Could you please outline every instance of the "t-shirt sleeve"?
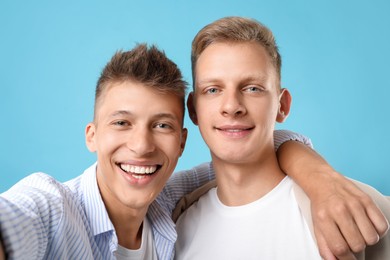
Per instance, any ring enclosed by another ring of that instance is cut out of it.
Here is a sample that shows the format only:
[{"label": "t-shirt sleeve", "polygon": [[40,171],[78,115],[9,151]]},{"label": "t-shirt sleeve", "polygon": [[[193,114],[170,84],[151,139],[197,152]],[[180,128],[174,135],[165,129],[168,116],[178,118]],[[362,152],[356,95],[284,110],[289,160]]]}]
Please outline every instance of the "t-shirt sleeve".
[{"label": "t-shirt sleeve", "polygon": [[310,138],[307,137],[301,134],[297,133],[287,130],[275,130],[274,133],[274,142],[275,150],[279,150],[277,149],[285,142],[293,140],[296,141],[300,142],[310,147],[311,148],[313,148],[313,145],[310,139]]}]

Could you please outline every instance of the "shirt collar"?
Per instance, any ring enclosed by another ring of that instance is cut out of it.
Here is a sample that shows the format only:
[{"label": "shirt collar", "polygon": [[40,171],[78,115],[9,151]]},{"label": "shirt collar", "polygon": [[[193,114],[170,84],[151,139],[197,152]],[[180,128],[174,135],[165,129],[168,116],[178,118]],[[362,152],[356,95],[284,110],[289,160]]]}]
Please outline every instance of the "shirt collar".
[{"label": "shirt collar", "polygon": [[86,215],[91,226],[91,231],[94,236],[110,231],[114,231],[114,227],[109,217],[105,206],[102,199],[97,183],[96,172],[97,162],[87,169],[84,172],[81,179],[81,187],[85,208]]}]

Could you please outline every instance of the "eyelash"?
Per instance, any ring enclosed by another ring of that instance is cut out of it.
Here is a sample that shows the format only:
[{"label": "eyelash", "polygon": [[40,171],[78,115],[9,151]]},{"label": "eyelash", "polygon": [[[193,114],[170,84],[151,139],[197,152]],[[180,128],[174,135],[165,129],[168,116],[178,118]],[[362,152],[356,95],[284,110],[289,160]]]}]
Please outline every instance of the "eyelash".
[{"label": "eyelash", "polygon": [[113,125],[122,126],[126,126],[130,125],[130,123],[124,120],[120,120],[113,122]]},{"label": "eyelash", "polygon": [[158,123],[156,124],[155,125],[155,126],[161,128],[166,129],[170,129],[174,128],[170,125],[165,123]]},{"label": "eyelash", "polygon": [[[211,87],[205,90],[206,95],[207,94],[216,94],[218,91],[219,90],[215,87]],[[211,92],[212,91],[214,92]]]},{"label": "eyelash", "polygon": [[243,91],[256,92],[261,92],[265,90],[261,88],[256,86],[251,86],[243,89],[245,90]]},{"label": "eyelash", "polygon": [[[263,88],[256,86],[248,86],[250,87],[246,87],[242,89],[243,91],[248,92],[263,92],[264,90]],[[214,87],[211,87],[205,90],[206,95],[207,94],[217,94],[220,90],[218,88]]]},{"label": "eyelash", "polygon": [[[163,129],[170,129],[174,128],[169,124],[165,123],[157,123],[153,126],[155,127]],[[122,120],[118,121],[113,122],[113,125],[121,127],[129,126],[130,124],[129,122]]]}]

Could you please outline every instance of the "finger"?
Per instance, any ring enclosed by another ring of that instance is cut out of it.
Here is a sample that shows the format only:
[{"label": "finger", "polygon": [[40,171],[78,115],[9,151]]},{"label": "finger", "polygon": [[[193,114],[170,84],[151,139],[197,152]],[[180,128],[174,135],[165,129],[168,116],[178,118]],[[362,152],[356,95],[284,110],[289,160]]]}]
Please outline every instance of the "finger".
[{"label": "finger", "polygon": [[[339,259],[354,259],[353,253],[350,249],[349,245],[346,241],[341,232],[336,222],[331,220],[335,218],[330,218],[326,215],[322,215],[320,211],[316,223],[321,223],[321,227],[318,227],[318,231],[324,239],[327,246],[330,250],[334,256],[335,256]],[[322,243],[321,246],[325,248],[323,253],[326,253],[325,247]],[[344,216],[343,216],[343,218],[349,218]],[[317,238],[317,233],[316,236]]]},{"label": "finger", "polygon": [[[365,250],[367,244],[366,243],[365,239],[362,234],[361,234],[357,224],[352,220],[346,220],[345,222],[341,221],[340,222],[339,227],[340,231],[346,242],[346,243],[351,251],[355,253],[358,253],[364,250]],[[376,231],[374,230],[374,231],[376,235]]]},{"label": "finger", "polygon": [[[364,250],[366,246],[366,242],[364,237],[361,232],[362,225],[366,231],[366,232],[377,236],[375,229],[369,220],[361,204],[353,206],[355,207],[350,208],[344,205],[338,205],[334,210],[335,215],[336,213],[337,218],[335,218],[336,223],[343,237],[351,250],[356,253]],[[355,221],[358,220],[359,224]]]},{"label": "finger", "polygon": [[337,260],[337,259],[333,254],[327,244],[326,241],[321,232],[319,232],[314,226],[314,230],[317,241],[317,243],[320,255],[324,260]]},{"label": "finger", "polygon": [[[382,212],[370,196],[369,196],[357,189],[354,185],[353,187],[349,187],[351,192],[355,195],[356,200],[350,200],[349,208],[362,235],[367,245],[372,245],[378,242],[380,238],[384,236],[389,228],[389,224]],[[351,188],[355,187],[353,190]]]},{"label": "finger", "polygon": [[[386,235],[389,229],[389,223],[385,217],[376,204],[372,202],[372,199],[370,205],[366,206],[367,212],[367,214],[378,234],[380,238],[381,238]],[[368,244],[371,245],[373,244]]]},{"label": "finger", "polygon": [[[372,245],[378,242],[380,238],[380,233],[383,233],[377,230],[374,222],[378,222],[378,225],[382,225],[383,219],[380,218],[381,212],[375,212],[375,209],[365,211],[363,207],[358,209],[351,209],[355,222],[360,233],[366,245]],[[354,252],[359,252],[357,244],[356,247],[351,246]],[[355,243],[352,240],[351,243]]]}]

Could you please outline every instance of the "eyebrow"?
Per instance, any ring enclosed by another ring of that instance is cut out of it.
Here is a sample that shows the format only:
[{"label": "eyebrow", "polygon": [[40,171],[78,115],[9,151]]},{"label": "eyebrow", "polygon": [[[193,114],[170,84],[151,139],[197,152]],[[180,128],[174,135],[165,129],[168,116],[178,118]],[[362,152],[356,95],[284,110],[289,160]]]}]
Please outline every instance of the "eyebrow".
[{"label": "eyebrow", "polygon": [[113,112],[110,116],[110,117],[123,116],[130,116],[133,114],[130,111],[126,110],[120,110]]},{"label": "eyebrow", "polygon": [[174,115],[170,113],[159,113],[155,115],[154,114],[153,118],[166,118],[174,120],[178,120],[178,118]]},{"label": "eyebrow", "polygon": [[[265,75],[243,75],[240,79],[241,82],[264,82],[267,80],[267,76]],[[220,79],[216,78],[204,78],[206,79],[199,80],[197,81],[197,85],[201,85],[211,83],[217,83],[221,81]]]},{"label": "eyebrow", "polygon": [[[133,113],[127,110],[120,110],[113,112],[110,116],[110,117],[125,116],[132,116],[133,114]],[[170,113],[159,113],[154,115],[153,114],[153,118],[157,119],[158,118],[167,118],[175,120],[179,119],[174,115]]]}]

